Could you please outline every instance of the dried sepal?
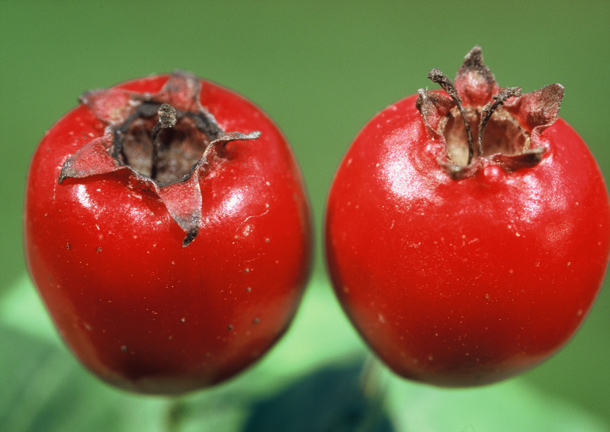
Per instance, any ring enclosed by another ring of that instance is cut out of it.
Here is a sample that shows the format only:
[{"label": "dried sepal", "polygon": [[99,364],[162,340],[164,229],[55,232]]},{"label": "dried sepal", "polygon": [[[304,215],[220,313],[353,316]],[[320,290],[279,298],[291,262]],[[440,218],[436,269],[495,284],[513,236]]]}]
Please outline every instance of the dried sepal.
[{"label": "dried sepal", "polygon": [[441,93],[422,89],[418,90],[418,97],[416,101],[416,106],[422,116],[424,124],[429,132],[439,138],[443,136],[440,126],[441,120],[448,114],[455,104],[453,100]]},{"label": "dried sepal", "polygon": [[195,238],[199,231],[201,224],[201,217],[202,197],[200,188],[199,177],[200,170],[195,170],[185,181],[172,183],[164,186],[152,185],[163,203],[164,203],[170,215],[174,220],[187,235],[183,241],[183,246],[188,246]]},{"label": "dried sepal", "polygon": [[[243,140],[254,140],[259,138],[261,134],[260,131],[256,131],[246,134],[239,132],[224,132],[214,141],[210,145],[206,151],[216,148],[216,150],[219,154],[223,154],[226,146],[229,142]],[[205,153],[203,158],[205,160]]]},{"label": "dried sepal", "polygon": [[183,71],[174,71],[170,76],[167,82],[159,92],[151,97],[152,101],[169,104],[178,110],[192,112],[205,111],[199,100],[199,96],[201,91],[201,81],[191,74]]},{"label": "dried sepal", "polygon": [[207,163],[210,153],[214,148],[223,147],[229,142],[239,140],[252,140],[256,139],[260,136],[260,132],[256,131],[248,134],[237,132],[224,133],[217,139],[212,142],[207,148],[203,156],[184,181],[171,183],[166,185],[154,185],[155,189],[172,217],[187,234],[183,242],[183,246],[188,246],[195,238],[199,231],[201,224],[201,217],[202,197],[199,180],[200,174],[204,172],[204,168]]},{"label": "dried sepal", "polygon": [[110,125],[115,126],[124,122],[129,116],[135,112],[140,102],[147,97],[144,95],[128,91],[118,88],[112,88],[110,89],[101,89],[91,90],[84,93],[79,97],[79,102],[87,106],[94,114],[98,119]]},{"label": "dried sepal", "polygon": [[83,178],[112,172],[121,169],[128,168],[120,165],[111,155],[111,152],[114,139],[113,135],[108,129],[102,137],[95,138],[85,144],[80,148],[64,162],[58,180],[61,185],[66,178]]},{"label": "dried sepal", "polygon": [[524,94],[520,97],[507,102],[504,107],[509,112],[522,124],[533,133],[536,131],[539,133],[554,123],[559,117],[559,113],[565,89],[561,84],[556,83],[544,87],[538,90]]},{"label": "dried sepal", "polygon": [[515,155],[507,155],[499,153],[490,156],[489,160],[502,167],[506,172],[512,172],[524,168],[530,168],[536,166],[542,159],[543,155],[546,151],[546,147],[538,147],[526,150],[519,154]]}]

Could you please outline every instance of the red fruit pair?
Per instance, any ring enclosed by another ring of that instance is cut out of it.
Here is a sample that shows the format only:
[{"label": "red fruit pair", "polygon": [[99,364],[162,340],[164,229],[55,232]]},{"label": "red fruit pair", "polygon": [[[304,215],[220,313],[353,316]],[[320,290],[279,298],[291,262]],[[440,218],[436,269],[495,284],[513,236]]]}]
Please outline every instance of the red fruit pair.
[{"label": "red fruit pair", "polygon": [[[309,207],[298,167],[285,139],[270,119],[250,102],[228,90],[184,73],[133,80],[113,88],[85,93],[81,105],[62,118],[44,137],[32,159],[26,192],[25,241],[29,270],[63,338],[81,361],[104,380],[130,390],[153,393],[180,393],[212,385],[239,372],[266,352],[285,331],[298,306],[308,274],[311,251]],[[360,132],[338,170],[328,200],[326,228],[327,257],[334,286],[346,312],[366,341],[393,370],[404,376],[441,385],[472,385],[495,381],[527,369],[555,352],[574,332],[589,309],[600,286],[608,259],[610,209],[603,179],[585,144],[557,115],[563,90],[558,84],[524,96],[519,89],[499,89],[475,47],[460,70],[454,85],[436,69],[430,75],[446,92],[423,91],[382,111]]]}]

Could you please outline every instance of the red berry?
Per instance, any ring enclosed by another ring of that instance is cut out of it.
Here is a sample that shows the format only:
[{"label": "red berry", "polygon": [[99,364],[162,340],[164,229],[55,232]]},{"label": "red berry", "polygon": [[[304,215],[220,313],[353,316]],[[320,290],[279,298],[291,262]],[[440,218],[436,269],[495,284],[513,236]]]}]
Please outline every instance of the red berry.
[{"label": "red berry", "polygon": [[390,106],[374,117],[359,133],[339,167],[328,198],[326,221],[326,243],[327,259],[335,291],[348,316],[368,344],[390,368],[403,377],[443,386],[469,386],[495,382],[527,370],[556,353],[573,335],[589,311],[600,288],[608,261],[610,237],[610,207],[602,174],[583,140],[557,115],[564,90],[558,83],[522,96],[519,88],[500,89],[477,47],[468,54],[453,83],[436,68],[428,76],[446,91],[422,91]]},{"label": "red berry", "polygon": [[82,104],[60,119],[46,134],[33,156],[27,182],[25,213],[25,244],[29,271],[61,335],[82,363],[105,381],[130,390],[149,393],[180,393],[212,385],[236,374],[262,356],[287,329],[301,298],[310,267],[311,233],[309,208],[302,179],[290,148],[276,125],[258,108],[236,93],[183,72],[137,79],[106,90],[89,91],[81,99]]}]

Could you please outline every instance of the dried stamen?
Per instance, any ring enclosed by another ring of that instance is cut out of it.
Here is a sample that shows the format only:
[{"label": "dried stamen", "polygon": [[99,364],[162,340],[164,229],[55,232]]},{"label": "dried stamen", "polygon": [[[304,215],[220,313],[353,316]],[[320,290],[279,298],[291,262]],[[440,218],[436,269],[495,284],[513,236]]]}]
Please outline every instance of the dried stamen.
[{"label": "dried stamen", "polygon": [[152,130],[152,164],[150,178],[156,178],[159,164],[159,155],[161,151],[162,141],[160,140],[160,136],[163,129],[172,128],[177,124],[177,114],[175,108],[168,104],[161,104],[158,109],[158,121]]}]

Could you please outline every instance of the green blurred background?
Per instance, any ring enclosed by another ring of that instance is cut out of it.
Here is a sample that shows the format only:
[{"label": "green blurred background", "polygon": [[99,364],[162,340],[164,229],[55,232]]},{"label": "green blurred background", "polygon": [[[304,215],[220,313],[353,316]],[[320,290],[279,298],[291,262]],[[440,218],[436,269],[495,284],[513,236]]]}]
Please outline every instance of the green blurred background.
[{"label": "green blurred background", "polygon": [[[465,54],[475,45],[482,45],[486,61],[502,86],[521,85],[526,92],[558,81],[567,88],[561,115],[585,138],[608,180],[610,173],[607,114],[610,88],[604,81],[610,71],[610,5],[608,1],[499,2],[271,1],[23,1],[0,0],[0,141],[2,148],[0,280],[0,431],[199,431],[276,430],[467,431],[610,431],[610,287],[605,287],[580,333],[564,350],[539,368],[508,382],[473,390],[441,390],[400,380],[379,367],[365,374],[367,386],[358,385],[367,353],[335,303],[325,275],[320,234],[326,193],[341,157],[360,128],[379,110],[429,84],[425,75],[434,66],[453,76]],[[236,90],[257,103],[279,124],[291,143],[304,172],[315,215],[318,247],[312,281],[294,326],[277,348],[261,363],[225,385],[176,400],[136,396],[111,389],[85,373],[58,340],[28,280],[23,258],[21,232],[24,185],[29,158],[46,129],[76,104],[76,97],[87,89],[111,86],[126,79],[182,68]]]}]

